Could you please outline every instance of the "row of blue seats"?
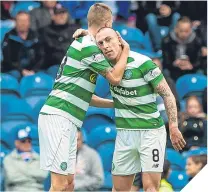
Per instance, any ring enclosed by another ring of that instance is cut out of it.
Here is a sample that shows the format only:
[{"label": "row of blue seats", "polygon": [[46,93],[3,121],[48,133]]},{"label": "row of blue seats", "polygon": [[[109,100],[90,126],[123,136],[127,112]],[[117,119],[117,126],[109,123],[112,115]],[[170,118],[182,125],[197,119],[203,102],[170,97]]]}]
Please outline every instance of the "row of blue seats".
[{"label": "row of blue seats", "polygon": [[[99,120],[104,117],[100,116],[101,117],[97,119],[100,115],[95,115],[93,120],[97,122],[86,128],[85,127],[87,119],[86,119],[82,128],[83,135],[84,141],[85,142],[91,147],[97,150],[102,154],[102,151],[104,151],[108,149],[108,155],[111,155],[113,153],[115,142],[114,144],[116,137],[116,129],[115,124],[114,124],[112,119],[106,117],[105,116],[101,123]],[[2,122],[1,127],[1,140],[4,148],[9,150],[14,148],[14,143],[16,131],[19,129],[17,128],[23,127],[30,130],[33,142],[32,141],[33,146],[39,146],[38,137],[38,130],[37,125],[27,122],[29,123],[23,123],[23,122],[18,125],[12,125],[9,126],[7,122]],[[186,160],[190,155],[194,155],[198,154],[207,153],[207,148],[198,148],[200,149],[192,150],[187,152],[183,152],[182,154],[172,149],[167,149],[166,153],[166,157],[171,163],[171,165],[172,169],[177,170],[184,170]],[[104,162],[107,163],[107,160]],[[109,170],[109,166],[107,170]]]},{"label": "row of blue seats", "polygon": [[[21,81],[19,86],[17,81],[13,78],[8,75],[2,73],[0,79],[1,83],[1,89],[5,89],[14,91],[18,93],[23,97],[27,96],[29,94],[45,94],[45,92],[50,91],[52,88],[54,80],[55,77],[58,69],[57,65],[51,67],[46,71],[46,75],[45,73],[40,72],[36,74],[31,76],[23,77]],[[188,95],[191,93],[195,93],[200,96],[200,92],[201,94],[207,86],[207,78],[205,75],[199,74],[188,74],[179,78],[176,82],[176,89],[179,96],[179,99],[182,100]],[[108,81],[106,79],[99,75],[97,79],[97,85],[95,91],[96,94],[102,97],[108,97],[110,94]],[[35,92],[37,93],[30,93],[31,90]],[[46,76],[47,73],[51,77]]]}]

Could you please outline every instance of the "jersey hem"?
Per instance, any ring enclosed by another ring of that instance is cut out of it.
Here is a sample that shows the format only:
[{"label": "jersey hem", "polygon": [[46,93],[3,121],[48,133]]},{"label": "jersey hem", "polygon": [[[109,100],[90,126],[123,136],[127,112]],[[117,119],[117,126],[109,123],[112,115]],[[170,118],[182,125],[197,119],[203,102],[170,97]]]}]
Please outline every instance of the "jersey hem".
[{"label": "jersey hem", "polygon": [[140,130],[151,130],[160,129],[164,129],[165,127],[165,125],[162,126],[157,128],[137,128],[139,129],[131,128],[115,128],[118,130],[127,130],[131,131]]},{"label": "jersey hem", "polygon": [[38,114],[47,115],[58,115],[68,119],[69,120],[74,124],[75,124],[75,126],[79,129],[83,126],[74,121],[68,116],[58,113],[50,113],[42,112],[42,111]]}]

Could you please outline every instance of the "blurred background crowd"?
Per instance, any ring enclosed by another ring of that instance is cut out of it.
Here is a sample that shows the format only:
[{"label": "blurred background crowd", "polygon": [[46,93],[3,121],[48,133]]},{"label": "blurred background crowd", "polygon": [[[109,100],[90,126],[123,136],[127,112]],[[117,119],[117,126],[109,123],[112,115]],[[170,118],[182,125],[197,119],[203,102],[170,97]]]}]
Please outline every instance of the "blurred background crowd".
[{"label": "blurred background crowd", "polygon": [[[50,185],[50,178],[47,172],[39,170],[39,150],[37,124],[38,114],[53,85],[61,61],[68,47],[73,40],[72,35],[78,28],[87,28],[87,14],[89,7],[96,2],[94,1],[1,1],[1,16],[0,20],[1,34],[1,74],[0,78],[1,88],[1,190],[18,191],[37,191],[47,190]],[[131,50],[148,56],[160,67],[176,99],[178,110],[179,127],[183,134],[187,143],[186,148],[180,153],[173,150],[169,137],[167,141],[166,159],[161,184],[160,192],[181,190],[207,163],[207,1],[104,1],[111,7],[114,17],[113,28],[120,32],[121,36],[129,43]],[[116,129],[114,123],[114,109],[103,109],[90,107],[83,125],[83,129],[78,135],[77,169],[75,183],[75,191],[112,190],[112,180],[110,172],[116,134]],[[95,94],[101,97],[110,98],[109,84],[102,76],[98,76]],[[157,100],[158,108],[164,120],[168,133],[168,121],[162,97],[158,96]],[[141,175],[137,173],[132,190],[137,191],[142,190]]]}]

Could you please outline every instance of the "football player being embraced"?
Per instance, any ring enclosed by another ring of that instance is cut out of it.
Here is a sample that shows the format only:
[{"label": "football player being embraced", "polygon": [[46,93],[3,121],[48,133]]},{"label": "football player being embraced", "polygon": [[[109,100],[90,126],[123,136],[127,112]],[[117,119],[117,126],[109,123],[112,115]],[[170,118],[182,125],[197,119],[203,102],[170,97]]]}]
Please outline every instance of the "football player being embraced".
[{"label": "football player being embraced", "polygon": [[[164,123],[157,108],[156,99],[156,93],[162,96],[164,101],[166,110],[169,120],[170,137],[175,150],[182,150],[186,143],[184,140],[182,135],[178,128],[176,101],[163,75],[157,65],[153,63],[151,59],[141,54],[131,51],[130,51],[125,71],[122,79],[119,85],[112,85],[110,86],[115,108],[115,121],[117,129],[116,143],[112,165],[113,184],[114,186],[113,191],[130,191],[136,173],[143,171],[142,172],[143,185],[144,191],[158,192],[163,168],[166,143],[166,131]],[[103,27],[99,30],[95,37],[98,46],[105,56],[114,66],[122,54],[122,47],[117,34],[112,28]],[[82,31],[78,31],[79,35]]]}]

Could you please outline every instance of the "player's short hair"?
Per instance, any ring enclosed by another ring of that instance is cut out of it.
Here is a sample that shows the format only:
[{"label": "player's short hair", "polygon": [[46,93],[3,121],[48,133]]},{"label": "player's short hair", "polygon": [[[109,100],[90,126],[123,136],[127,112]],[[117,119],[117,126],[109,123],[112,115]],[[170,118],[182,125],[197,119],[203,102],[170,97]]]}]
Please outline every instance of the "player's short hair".
[{"label": "player's short hair", "polygon": [[192,24],[190,19],[188,18],[190,17],[184,16],[182,17],[178,20],[177,24],[182,23],[187,23]]},{"label": "player's short hair", "polygon": [[91,27],[89,26],[94,26],[98,27],[102,25],[106,22],[111,20],[112,18],[112,12],[110,8],[110,7],[103,3],[95,3],[95,4],[91,6],[88,12],[87,18],[88,20],[88,26]]}]

